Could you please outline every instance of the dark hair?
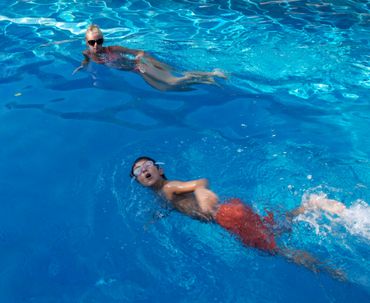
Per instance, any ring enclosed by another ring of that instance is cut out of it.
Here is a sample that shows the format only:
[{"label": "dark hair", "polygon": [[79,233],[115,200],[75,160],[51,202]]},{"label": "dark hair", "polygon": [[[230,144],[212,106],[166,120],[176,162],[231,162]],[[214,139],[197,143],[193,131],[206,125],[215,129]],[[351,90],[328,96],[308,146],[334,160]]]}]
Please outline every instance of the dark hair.
[{"label": "dark hair", "polygon": [[[130,173],[130,178],[135,177],[133,173],[135,164],[140,161],[142,160],[151,161],[153,162],[158,169],[160,168],[158,164],[156,164],[156,160],[153,159],[153,158],[146,156],[141,156],[139,157],[133,162]],[[163,173],[162,177],[165,179],[167,179]]]}]

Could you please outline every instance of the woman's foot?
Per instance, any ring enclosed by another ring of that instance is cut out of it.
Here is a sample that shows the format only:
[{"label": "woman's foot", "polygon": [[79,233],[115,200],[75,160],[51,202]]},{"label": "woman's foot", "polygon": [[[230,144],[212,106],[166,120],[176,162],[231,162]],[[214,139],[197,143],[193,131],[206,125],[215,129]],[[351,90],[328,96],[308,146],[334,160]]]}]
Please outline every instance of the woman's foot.
[{"label": "woman's foot", "polygon": [[218,77],[223,79],[227,79],[228,78],[225,73],[220,70],[222,69],[217,69],[219,68],[215,69],[212,72],[212,76]]}]

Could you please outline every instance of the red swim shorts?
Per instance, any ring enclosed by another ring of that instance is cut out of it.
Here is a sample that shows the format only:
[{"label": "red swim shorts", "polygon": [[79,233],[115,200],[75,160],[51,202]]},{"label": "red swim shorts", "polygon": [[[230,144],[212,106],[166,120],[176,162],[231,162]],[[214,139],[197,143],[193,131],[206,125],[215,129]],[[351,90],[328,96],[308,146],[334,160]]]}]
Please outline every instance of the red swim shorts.
[{"label": "red swim shorts", "polygon": [[273,224],[273,219],[271,214],[266,218],[263,219],[248,206],[242,203],[240,199],[229,199],[226,204],[222,204],[216,214],[216,218],[215,219],[218,224],[233,234],[237,235],[244,244],[271,253],[276,253],[277,248],[274,236],[268,225]]}]

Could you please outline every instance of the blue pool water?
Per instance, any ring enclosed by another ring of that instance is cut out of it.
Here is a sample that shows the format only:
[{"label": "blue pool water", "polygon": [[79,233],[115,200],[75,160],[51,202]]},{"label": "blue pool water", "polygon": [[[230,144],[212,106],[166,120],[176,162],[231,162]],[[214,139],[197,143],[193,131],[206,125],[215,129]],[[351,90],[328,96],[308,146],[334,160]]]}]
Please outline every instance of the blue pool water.
[{"label": "blue pool water", "polygon": [[[318,1],[259,1],[255,0],[203,1],[134,0],[130,1],[4,0],[0,5],[1,50],[0,89],[0,302],[307,302],[370,302],[370,141],[368,131],[370,119],[369,2],[364,0]],[[251,204],[261,215],[268,209],[280,214],[300,205],[304,196],[323,193],[346,204],[348,211],[340,218],[316,214],[302,216],[295,221],[292,232],[279,239],[284,245],[307,251],[346,273],[347,282],[340,282],[323,273],[315,274],[278,257],[268,256],[246,247],[217,225],[201,223],[174,212],[168,212],[154,195],[129,180],[130,163],[143,153],[162,161],[167,176],[172,179],[208,178],[212,189],[222,198],[239,197]],[[82,59],[84,31],[92,21],[102,27],[108,44],[146,50],[156,57],[182,70],[208,70],[219,68],[228,73],[229,79],[216,86],[198,86],[191,92],[161,92],[149,87],[138,75],[93,65],[90,71],[71,75]],[[153,222],[154,213],[164,217]]]}]

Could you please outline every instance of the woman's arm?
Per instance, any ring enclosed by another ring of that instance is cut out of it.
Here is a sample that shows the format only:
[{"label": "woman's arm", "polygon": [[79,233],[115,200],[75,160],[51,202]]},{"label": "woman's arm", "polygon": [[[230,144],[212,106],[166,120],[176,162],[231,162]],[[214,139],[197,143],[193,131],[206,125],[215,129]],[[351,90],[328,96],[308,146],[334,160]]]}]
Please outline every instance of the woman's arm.
[{"label": "woman's arm", "polygon": [[77,73],[79,71],[87,66],[90,60],[89,56],[84,52],[83,53],[84,58],[83,61],[82,60],[81,65],[74,70],[72,74],[73,75]]}]

